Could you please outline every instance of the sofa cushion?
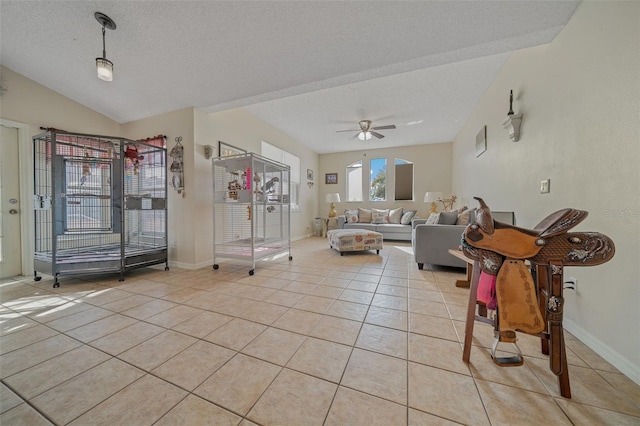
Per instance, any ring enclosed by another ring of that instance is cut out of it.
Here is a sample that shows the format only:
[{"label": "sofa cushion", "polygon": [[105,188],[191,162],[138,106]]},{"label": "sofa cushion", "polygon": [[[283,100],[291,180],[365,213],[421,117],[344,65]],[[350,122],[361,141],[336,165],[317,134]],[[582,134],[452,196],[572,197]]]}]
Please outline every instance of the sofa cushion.
[{"label": "sofa cushion", "polygon": [[439,219],[439,213],[431,213],[429,217],[427,219],[426,224],[437,224]]},{"label": "sofa cushion", "polygon": [[382,224],[389,223],[389,209],[372,209],[372,216],[371,223],[376,224]]},{"label": "sofa cushion", "polygon": [[403,213],[400,222],[400,224],[405,225],[411,224],[411,221],[415,215],[417,211],[415,210],[408,210]]},{"label": "sofa cushion", "polygon": [[372,215],[372,211],[369,209],[358,208],[358,214],[359,218],[358,222],[361,223],[371,223]]},{"label": "sofa cushion", "polygon": [[350,209],[345,209],[345,214],[346,222],[349,223],[357,223],[359,220],[358,211],[357,209],[353,209],[349,210]]},{"label": "sofa cushion", "polygon": [[377,224],[375,229],[379,232],[386,233],[403,233],[409,234],[412,232],[412,228],[407,225],[393,224]]},{"label": "sofa cushion", "polygon": [[469,224],[470,217],[470,213],[475,210],[475,208],[470,210],[469,209],[465,210],[461,213],[459,213],[456,221],[456,225],[461,225],[465,226]]},{"label": "sofa cushion", "polygon": [[458,211],[453,211],[451,212],[441,212],[438,219],[438,224],[449,225],[455,225],[457,220],[458,215]]},{"label": "sofa cushion", "polygon": [[344,225],[344,229],[363,229],[372,231],[376,231],[376,226],[378,226],[374,224],[360,223],[345,223]]},{"label": "sofa cushion", "polygon": [[395,209],[391,209],[388,216],[389,216],[388,222],[394,224],[400,224],[403,213],[403,207]]}]

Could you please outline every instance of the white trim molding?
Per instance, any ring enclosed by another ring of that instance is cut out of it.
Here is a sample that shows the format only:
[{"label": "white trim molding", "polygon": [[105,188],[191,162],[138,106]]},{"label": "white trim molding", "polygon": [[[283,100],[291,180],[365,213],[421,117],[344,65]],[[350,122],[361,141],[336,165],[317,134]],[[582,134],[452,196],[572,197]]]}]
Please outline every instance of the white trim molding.
[{"label": "white trim molding", "polygon": [[33,218],[33,199],[32,195],[33,181],[33,160],[32,145],[29,139],[28,126],[27,124],[4,119],[0,119],[0,124],[5,127],[16,128],[18,132],[19,156],[20,201],[21,241],[21,273],[25,276],[33,274],[34,233]]},{"label": "white trim molding", "polygon": [[625,375],[640,386],[640,366],[634,364],[629,360],[599,340],[593,335],[577,325],[566,317],[563,321],[564,328],[583,343],[586,345]]}]

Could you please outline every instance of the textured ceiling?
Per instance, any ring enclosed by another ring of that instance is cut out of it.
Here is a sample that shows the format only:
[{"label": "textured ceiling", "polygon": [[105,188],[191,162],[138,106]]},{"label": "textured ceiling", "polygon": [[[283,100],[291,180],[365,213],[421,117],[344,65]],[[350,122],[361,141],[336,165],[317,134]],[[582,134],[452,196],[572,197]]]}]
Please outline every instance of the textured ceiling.
[{"label": "textured ceiling", "polygon": [[[383,132],[387,138],[367,142],[374,148],[451,141],[496,75],[511,51],[550,42],[568,21],[579,1],[411,1],[335,1],[10,1],[0,0],[0,63],[7,67],[117,121],[126,122],[186,107],[195,107],[210,112],[245,106],[249,111],[321,153],[361,149],[357,141],[348,142],[351,135],[334,131],[357,127],[357,120],[370,119],[375,125],[396,124],[399,129]],[[114,62],[114,81],[109,83],[96,79],[94,59],[102,54],[101,27],[92,15],[99,10],[114,19],[118,29],[106,33],[107,58]]]}]

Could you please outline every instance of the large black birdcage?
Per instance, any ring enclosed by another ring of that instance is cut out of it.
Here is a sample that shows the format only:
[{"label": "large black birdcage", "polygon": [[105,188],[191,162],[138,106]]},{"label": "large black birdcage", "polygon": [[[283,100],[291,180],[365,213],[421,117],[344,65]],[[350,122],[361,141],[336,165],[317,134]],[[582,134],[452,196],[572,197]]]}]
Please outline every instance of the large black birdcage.
[{"label": "large black birdcage", "polygon": [[119,273],[122,281],[126,270],[161,263],[167,264],[167,207],[166,150],[163,143],[133,141],[122,138],[52,131],[33,137],[34,151],[34,198],[35,244],[34,271],[35,279],[39,280],[38,272],[55,276],[54,287],[59,287],[58,276],[97,273]]}]

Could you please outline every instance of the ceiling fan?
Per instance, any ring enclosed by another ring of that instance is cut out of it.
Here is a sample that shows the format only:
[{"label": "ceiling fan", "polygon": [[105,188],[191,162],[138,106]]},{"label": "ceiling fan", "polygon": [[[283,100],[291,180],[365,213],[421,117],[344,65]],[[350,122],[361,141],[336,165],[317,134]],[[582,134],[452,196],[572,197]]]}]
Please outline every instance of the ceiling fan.
[{"label": "ceiling fan", "polygon": [[361,140],[370,140],[372,136],[374,136],[379,139],[386,137],[380,133],[376,132],[375,130],[395,129],[397,127],[394,125],[390,125],[371,127],[371,120],[361,120],[359,122],[360,130],[340,130],[336,132],[359,132],[351,138],[353,139],[357,138]]}]

